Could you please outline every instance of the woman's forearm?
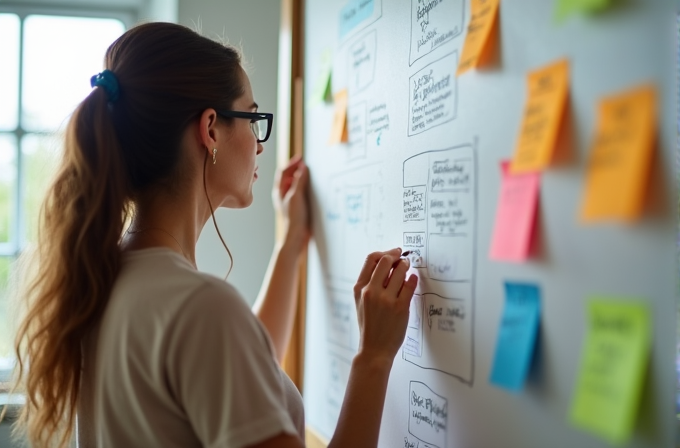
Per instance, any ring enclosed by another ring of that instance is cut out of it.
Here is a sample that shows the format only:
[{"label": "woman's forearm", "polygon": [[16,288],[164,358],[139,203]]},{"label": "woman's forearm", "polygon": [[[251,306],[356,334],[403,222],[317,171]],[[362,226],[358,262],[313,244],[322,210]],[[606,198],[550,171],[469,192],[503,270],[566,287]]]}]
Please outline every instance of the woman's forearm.
[{"label": "woman's forearm", "polygon": [[327,448],[361,447],[372,448],[377,447],[387,385],[393,359],[373,357],[359,353],[354,359],[340,415],[335,432]]},{"label": "woman's forearm", "polygon": [[301,250],[284,241],[276,246],[273,253],[259,294],[253,309],[258,318],[267,329],[274,345],[278,362],[282,361],[290,339],[297,303],[297,286],[299,275],[299,262]]}]

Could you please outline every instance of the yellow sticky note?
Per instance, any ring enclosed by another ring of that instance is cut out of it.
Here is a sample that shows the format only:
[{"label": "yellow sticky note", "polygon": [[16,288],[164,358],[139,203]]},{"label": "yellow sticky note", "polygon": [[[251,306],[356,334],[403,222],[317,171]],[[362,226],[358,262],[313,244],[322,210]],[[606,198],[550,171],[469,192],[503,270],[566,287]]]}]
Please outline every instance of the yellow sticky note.
[{"label": "yellow sticky note", "polygon": [[569,85],[569,63],[565,58],[552,64],[532,72],[527,76],[528,92],[520,133],[511,166],[511,173],[531,172],[543,170],[550,163],[554,150],[568,95]]},{"label": "yellow sticky note", "polygon": [[489,51],[494,42],[489,42],[489,37],[496,23],[497,13],[500,0],[471,0],[471,18],[468,26],[468,30],[456,76],[460,75],[472,68],[477,67],[483,54]]},{"label": "yellow sticky note", "polygon": [[636,418],[646,366],[648,361],[651,339],[651,329],[649,311],[645,303],[622,301],[616,299],[595,297],[588,304],[589,331],[587,335],[571,411],[571,421],[575,426],[593,433],[614,444],[621,444],[630,438]]},{"label": "yellow sticky note", "polygon": [[598,122],[586,176],[585,195],[581,211],[581,219],[586,222],[609,219],[634,220],[642,214],[646,189],[655,141],[657,113],[655,88],[647,85],[619,94],[605,98],[599,102]]},{"label": "yellow sticky note", "polygon": [[335,110],[334,117],[329,140],[328,144],[333,145],[339,143],[348,141],[347,120],[347,109],[348,101],[347,90],[343,89],[334,95]]}]

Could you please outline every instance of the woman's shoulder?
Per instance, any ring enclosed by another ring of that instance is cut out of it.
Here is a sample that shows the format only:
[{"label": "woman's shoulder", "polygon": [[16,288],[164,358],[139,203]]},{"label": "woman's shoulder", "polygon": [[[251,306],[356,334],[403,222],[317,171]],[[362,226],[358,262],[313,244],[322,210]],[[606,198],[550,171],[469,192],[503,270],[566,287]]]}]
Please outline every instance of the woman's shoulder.
[{"label": "woman's shoulder", "polygon": [[179,313],[185,314],[194,309],[222,313],[226,310],[231,314],[236,314],[242,317],[253,316],[247,303],[234,286],[215,276],[198,271],[179,255],[167,249],[148,249],[124,254],[122,270],[113,288],[108,311],[124,315],[131,319],[152,319],[157,322],[164,322],[176,318]]}]

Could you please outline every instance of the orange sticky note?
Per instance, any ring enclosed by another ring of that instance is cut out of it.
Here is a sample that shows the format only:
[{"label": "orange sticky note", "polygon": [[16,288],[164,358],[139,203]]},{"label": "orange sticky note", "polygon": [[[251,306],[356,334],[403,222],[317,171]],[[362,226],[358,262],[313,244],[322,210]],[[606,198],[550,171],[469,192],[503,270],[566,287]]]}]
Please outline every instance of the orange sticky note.
[{"label": "orange sticky note", "polygon": [[496,214],[496,218],[489,257],[494,260],[521,262],[528,258],[534,229],[540,183],[540,173],[511,174],[509,167],[510,161],[501,162],[502,178],[500,195]]},{"label": "orange sticky note", "polygon": [[581,211],[581,219],[586,222],[610,219],[615,219],[631,221],[639,217],[642,213],[655,140],[657,116],[656,92],[653,86],[645,85],[601,100],[598,109],[598,122],[586,176],[585,195]]},{"label": "orange sticky note", "polygon": [[489,47],[494,44],[488,40],[496,23],[497,13],[500,0],[471,0],[471,18],[468,26],[468,30],[456,76],[460,75],[472,68],[477,67],[484,53],[490,51]]},{"label": "orange sticky note", "polygon": [[519,136],[511,167],[513,173],[540,171],[549,165],[553,154],[568,95],[569,79],[569,62],[564,59],[532,72],[527,76],[528,95]]},{"label": "orange sticky note", "polygon": [[343,89],[334,95],[335,110],[334,117],[329,140],[328,145],[334,145],[339,143],[348,141],[347,120],[347,109],[348,101],[347,90]]}]

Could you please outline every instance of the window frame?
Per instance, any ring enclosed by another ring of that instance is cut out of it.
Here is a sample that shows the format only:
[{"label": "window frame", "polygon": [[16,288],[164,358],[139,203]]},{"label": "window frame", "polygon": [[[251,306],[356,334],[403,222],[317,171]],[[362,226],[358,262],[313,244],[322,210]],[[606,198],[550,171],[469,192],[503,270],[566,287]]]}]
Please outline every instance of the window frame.
[{"label": "window frame", "polygon": [[[25,5],[13,3],[0,3],[0,14],[13,14],[19,17],[19,69],[18,78],[17,125],[14,130],[0,130],[0,135],[13,136],[16,140],[15,156],[16,176],[16,187],[13,193],[12,214],[10,226],[10,240],[6,242],[0,242],[0,258],[7,258],[15,260],[26,246],[27,242],[25,209],[24,205],[26,187],[24,178],[22,144],[23,137],[29,134],[40,136],[52,135],[54,131],[27,132],[22,126],[23,75],[24,65],[24,37],[25,21],[27,17],[33,15],[75,17],[115,19],[121,21],[127,30],[137,22],[142,3],[140,0],[138,9],[132,6],[118,8],[110,5],[101,6],[93,4],[85,4],[78,6],[41,5],[37,4]],[[6,390],[12,374],[12,369],[0,369],[0,393]],[[4,396],[0,395],[0,406],[5,404]]]}]

